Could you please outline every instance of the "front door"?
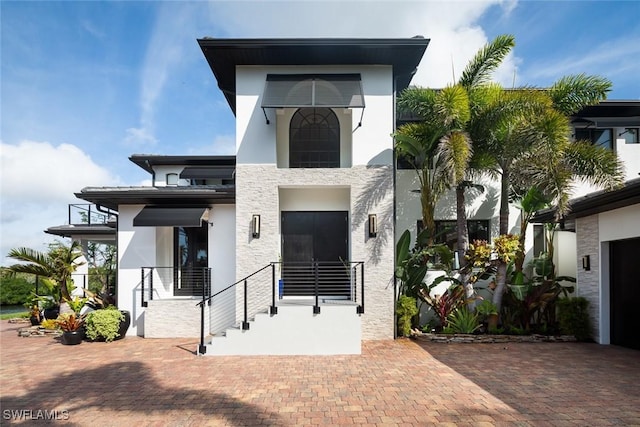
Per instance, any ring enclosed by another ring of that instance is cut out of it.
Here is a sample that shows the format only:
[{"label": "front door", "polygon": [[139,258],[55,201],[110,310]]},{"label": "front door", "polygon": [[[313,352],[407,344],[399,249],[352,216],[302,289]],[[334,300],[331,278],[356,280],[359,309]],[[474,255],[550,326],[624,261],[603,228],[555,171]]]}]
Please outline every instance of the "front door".
[{"label": "front door", "polygon": [[634,238],[610,242],[610,331],[611,335],[610,340],[611,344],[627,347],[640,350],[640,317],[637,312],[637,305],[640,298],[640,283],[637,256],[640,251],[640,238]]},{"label": "front door", "polygon": [[325,211],[301,212],[282,212],[282,277],[283,281],[282,296],[311,296],[316,294],[327,297],[349,298],[351,294],[348,254],[348,211]]},{"label": "front door", "polygon": [[208,267],[208,228],[206,223],[200,227],[176,227],[174,239],[175,240],[174,267],[174,296],[183,296],[202,295],[203,289],[205,293],[208,293],[209,280]]}]

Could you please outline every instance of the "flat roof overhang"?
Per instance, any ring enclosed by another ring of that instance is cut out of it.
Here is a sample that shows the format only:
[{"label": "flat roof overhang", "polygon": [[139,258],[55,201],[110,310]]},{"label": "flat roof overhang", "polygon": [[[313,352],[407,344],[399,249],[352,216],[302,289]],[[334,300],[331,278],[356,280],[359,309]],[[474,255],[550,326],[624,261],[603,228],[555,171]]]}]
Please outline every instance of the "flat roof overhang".
[{"label": "flat roof overhang", "polygon": [[81,224],[79,225],[65,225],[49,227],[45,230],[45,233],[62,237],[86,240],[101,243],[115,243],[117,230],[114,226],[112,226],[101,224]]},{"label": "flat roof overhang", "polygon": [[605,100],[595,105],[587,106],[572,116],[572,124],[587,127],[594,125],[597,127],[635,127],[640,126],[640,101],[626,100]]},{"label": "flat roof overhang", "polygon": [[168,187],[88,187],[75,194],[78,198],[118,212],[118,206],[135,204],[163,206],[167,207],[192,205],[193,206],[206,206],[214,204],[235,204],[235,185],[214,185],[210,186]]},{"label": "flat roof overhang", "polygon": [[[572,210],[564,218],[573,219],[593,215],[637,204],[640,204],[640,177],[632,180],[627,181],[622,188],[610,191],[600,191],[591,193],[582,197],[573,199],[568,202]],[[556,212],[555,208],[549,208],[537,212],[530,221],[533,223],[547,223],[556,222],[555,216]]]},{"label": "flat roof overhang", "polygon": [[141,154],[133,154],[128,159],[149,173],[153,173],[153,166],[174,166],[199,167],[204,168],[208,167],[217,168],[231,168],[235,169],[236,159],[236,155],[219,155],[205,156],[199,155],[195,156],[183,155],[163,155]]},{"label": "flat roof overhang", "polygon": [[197,40],[216,79],[232,111],[235,116],[236,67],[243,65],[391,65],[398,92],[408,86],[422,58],[430,40],[419,36],[411,38],[388,39],[330,38],[300,39],[226,39],[204,38]]}]

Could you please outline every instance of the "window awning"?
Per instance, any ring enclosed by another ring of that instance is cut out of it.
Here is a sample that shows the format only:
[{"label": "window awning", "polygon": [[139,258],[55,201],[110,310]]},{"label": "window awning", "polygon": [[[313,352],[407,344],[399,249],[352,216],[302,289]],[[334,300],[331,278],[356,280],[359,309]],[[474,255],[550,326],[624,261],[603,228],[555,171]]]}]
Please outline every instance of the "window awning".
[{"label": "window awning", "polygon": [[233,174],[235,169],[231,168],[224,168],[202,167],[185,167],[180,174],[180,179],[233,179]]},{"label": "window awning", "polygon": [[365,108],[360,74],[268,74],[266,80],[261,107],[266,108],[301,107]]},{"label": "window awning", "polygon": [[182,227],[200,227],[203,220],[208,220],[208,216],[209,208],[202,207],[198,208],[172,207],[164,207],[148,206],[143,208],[139,214],[134,217],[133,226],[159,226]]}]

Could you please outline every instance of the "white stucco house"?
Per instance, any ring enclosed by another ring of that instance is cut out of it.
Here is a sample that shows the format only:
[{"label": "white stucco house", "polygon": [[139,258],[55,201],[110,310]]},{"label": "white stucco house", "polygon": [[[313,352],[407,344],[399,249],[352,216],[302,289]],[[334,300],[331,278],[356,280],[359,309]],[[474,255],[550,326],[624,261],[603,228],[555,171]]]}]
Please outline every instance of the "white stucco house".
[{"label": "white stucco house", "polygon": [[[242,354],[359,354],[362,340],[394,338],[394,251],[396,239],[407,228],[415,236],[420,210],[414,172],[396,167],[392,135],[397,125],[395,95],[408,86],[430,40],[418,37],[399,39],[204,39],[197,40],[219,86],[236,118],[236,153],[232,156],[174,156],[135,154],[129,159],[152,176],[151,187],[85,187],[75,196],[100,208],[118,221],[85,229],[83,225],[49,228],[53,234],[80,239],[99,232],[116,240],[118,251],[117,299],[119,308],[130,311],[132,320],[128,334],[148,337],[201,337],[198,353],[209,355]],[[498,234],[498,184],[486,179],[484,193],[469,196],[469,237],[490,240]],[[440,201],[437,212],[438,225],[443,227],[455,220],[454,195]],[[631,127],[637,142],[616,150],[638,160],[638,130],[627,122],[617,122],[616,132]],[[576,275],[575,254],[566,263],[558,262],[562,274]],[[513,232],[519,232],[516,210],[511,216]],[[575,232],[562,238],[575,245]],[[533,254],[533,236],[527,244]]]}]

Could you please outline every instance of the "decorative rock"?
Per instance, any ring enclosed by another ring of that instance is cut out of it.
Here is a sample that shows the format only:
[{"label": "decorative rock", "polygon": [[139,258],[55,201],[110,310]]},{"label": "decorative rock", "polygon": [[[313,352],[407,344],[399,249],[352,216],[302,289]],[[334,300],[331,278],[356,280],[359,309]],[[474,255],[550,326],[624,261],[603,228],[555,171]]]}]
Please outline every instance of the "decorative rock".
[{"label": "decorative rock", "polygon": [[57,330],[46,329],[40,326],[32,326],[25,328],[20,328],[18,331],[18,336],[23,337],[45,337],[43,336],[56,337],[61,335],[61,331]]},{"label": "decorative rock", "polygon": [[576,337],[567,335],[553,336],[549,336],[536,334],[528,335],[494,335],[482,334],[478,335],[456,334],[447,334],[417,333],[413,333],[412,338],[434,342],[443,343],[465,343],[469,344],[474,343],[501,343],[501,344],[513,342],[572,342],[576,341]]}]

